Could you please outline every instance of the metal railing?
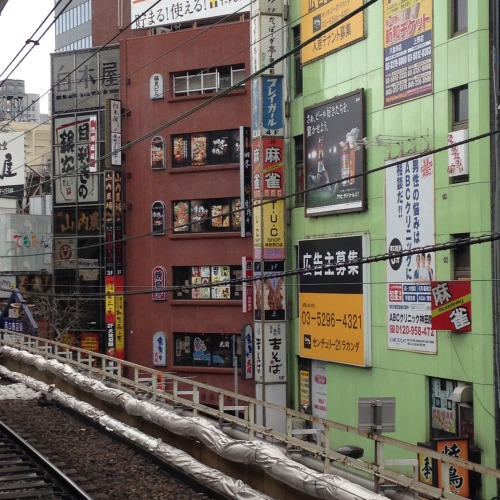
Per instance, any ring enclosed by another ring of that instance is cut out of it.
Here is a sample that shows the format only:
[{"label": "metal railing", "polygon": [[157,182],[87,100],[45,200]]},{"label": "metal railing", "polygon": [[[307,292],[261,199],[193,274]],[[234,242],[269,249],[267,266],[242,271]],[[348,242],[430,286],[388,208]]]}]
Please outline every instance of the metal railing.
[{"label": "metal railing", "polygon": [[[132,391],[151,402],[166,404],[176,410],[180,409],[218,421],[220,425],[230,425],[247,434],[249,440],[262,439],[283,445],[290,456],[299,453],[314,457],[322,466],[324,473],[331,473],[331,466],[339,467],[361,475],[373,477],[376,487],[394,485],[419,494],[423,494],[433,498],[444,498],[458,500],[463,498],[450,491],[450,471],[459,467],[500,480],[500,471],[476,463],[455,458],[427,448],[410,444],[381,434],[363,432],[354,427],[320,418],[291,409],[205,384],[190,378],[181,377],[173,373],[149,368],[116,358],[42,338],[0,330],[0,347],[8,346],[69,364],[82,373]],[[331,448],[330,435],[333,430],[360,437],[368,442],[365,448],[373,447],[375,459],[373,463],[356,458],[352,458]],[[438,460],[443,480],[443,488],[437,488],[417,480],[414,469],[410,477],[386,467],[403,466],[412,463],[415,470],[418,455]],[[281,431],[260,424],[256,416],[263,414],[264,408],[283,415],[287,430]],[[403,450],[407,458],[396,460],[385,460],[383,448],[387,446]],[[218,403],[211,406],[200,403],[200,392],[213,393],[214,397],[209,399]],[[317,426],[323,426],[322,439],[312,442],[299,438],[319,433]]]}]

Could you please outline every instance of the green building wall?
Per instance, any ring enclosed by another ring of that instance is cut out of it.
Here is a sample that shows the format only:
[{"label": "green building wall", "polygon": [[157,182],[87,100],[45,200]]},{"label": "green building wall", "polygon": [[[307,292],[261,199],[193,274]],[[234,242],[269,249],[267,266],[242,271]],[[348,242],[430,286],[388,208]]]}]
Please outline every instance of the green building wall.
[{"label": "green building wall", "polygon": [[[301,189],[296,185],[293,137],[304,134],[304,109],[362,88],[365,93],[366,134],[370,139],[377,135],[428,136],[431,150],[445,147],[451,127],[452,104],[450,89],[468,84],[469,100],[469,139],[490,130],[490,85],[489,4],[488,0],[468,1],[468,33],[450,37],[450,1],[433,1],[433,94],[384,109],[383,1],[379,1],[365,10],[365,38],[345,48],[303,65],[303,93],[297,96],[293,84],[294,61],[290,62],[290,141],[287,185],[292,192]],[[481,462],[488,467],[496,467],[494,380],[494,334],[493,329],[491,244],[471,245],[472,317],[472,332],[467,334],[437,331],[437,354],[425,354],[388,349],[387,318],[386,261],[370,264],[370,291],[372,366],[365,368],[327,362],[327,412],[329,420],[357,426],[359,397],[396,397],[396,432],[390,436],[414,444],[430,440],[430,401],[429,376],[473,384],[473,402],[475,443],[481,450]],[[490,196],[491,163],[489,137],[469,143],[469,181],[452,184],[448,175],[448,151],[435,154],[435,240],[437,244],[451,241],[452,235],[468,233],[473,237],[492,232]],[[290,222],[288,229],[288,269],[300,267],[296,255],[298,240],[368,232],[370,240],[370,256],[387,253],[385,218],[385,171],[369,172],[384,165],[387,150],[381,146],[367,149],[367,208],[364,212],[306,217],[304,207],[296,205],[293,197],[289,198]],[[289,298],[289,328],[292,352],[291,397],[298,409],[299,377],[297,362],[299,354],[298,277]],[[436,252],[436,280],[453,280],[451,250]],[[301,2],[291,2],[290,13],[291,27],[300,25]],[[496,496],[496,481],[483,479],[482,499]],[[345,436],[333,433],[330,437],[332,448],[345,444]],[[386,458],[417,458],[388,448]],[[365,458],[373,459],[373,450],[365,450]],[[361,444],[352,436],[350,444]]]}]

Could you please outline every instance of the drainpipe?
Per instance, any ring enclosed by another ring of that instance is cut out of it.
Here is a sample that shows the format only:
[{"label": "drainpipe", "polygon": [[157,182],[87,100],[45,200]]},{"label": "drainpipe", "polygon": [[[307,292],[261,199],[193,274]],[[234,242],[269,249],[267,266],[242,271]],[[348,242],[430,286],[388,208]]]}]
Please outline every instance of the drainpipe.
[{"label": "drainpipe", "polygon": [[[492,264],[493,274],[492,286],[493,290],[493,313],[494,367],[495,407],[495,422],[496,466],[500,469],[500,412],[499,408],[500,402],[500,293],[498,281],[500,277],[500,242],[496,239],[493,243],[493,260]],[[491,105],[491,129],[495,130],[499,128],[500,124],[499,110],[498,63],[500,43],[499,17],[500,11],[497,0],[490,0],[490,7],[491,82],[490,88],[491,96],[490,101]],[[491,137],[490,148],[491,160],[492,212],[492,224],[494,233],[500,231],[500,219],[499,215],[500,205],[500,179],[499,156],[500,146],[498,133]],[[500,487],[500,483],[497,480],[497,491]]]}]

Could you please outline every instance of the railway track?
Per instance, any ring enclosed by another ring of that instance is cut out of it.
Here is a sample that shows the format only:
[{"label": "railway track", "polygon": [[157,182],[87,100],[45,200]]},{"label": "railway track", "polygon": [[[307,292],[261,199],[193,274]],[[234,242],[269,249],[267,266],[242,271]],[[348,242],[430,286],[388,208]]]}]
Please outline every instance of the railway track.
[{"label": "railway track", "polygon": [[0,420],[0,499],[43,499],[88,500],[93,499],[84,490],[75,483],[63,472],[8,426]]},{"label": "railway track", "polygon": [[[227,498],[207,489],[180,471],[174,470],[133,445],[94,426],[84,418],[55,404],[42,402],[32,394],[25,397],[15,389],[10,392],[10,387],[24,386],[0,377],[0,499],[81,499],[104,500],[191,500],[195,498],[202,500],[221,500]],[[8,397],[3,396],[4,391],[8,393]],[[9,470],[11,464],[16,470]],[[11,430],[4,433],[8,426]]]}]

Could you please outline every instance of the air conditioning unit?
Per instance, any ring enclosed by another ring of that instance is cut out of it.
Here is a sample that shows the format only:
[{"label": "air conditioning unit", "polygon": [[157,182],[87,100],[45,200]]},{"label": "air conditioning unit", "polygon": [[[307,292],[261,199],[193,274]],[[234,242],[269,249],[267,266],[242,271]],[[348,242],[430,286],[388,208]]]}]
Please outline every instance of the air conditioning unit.
[{"label": "air conditioning unit", "polygon": [[166,27],[157,27],[149,29],[149,35],[155,35],[168,33],[172,31],[172,28]]}]

